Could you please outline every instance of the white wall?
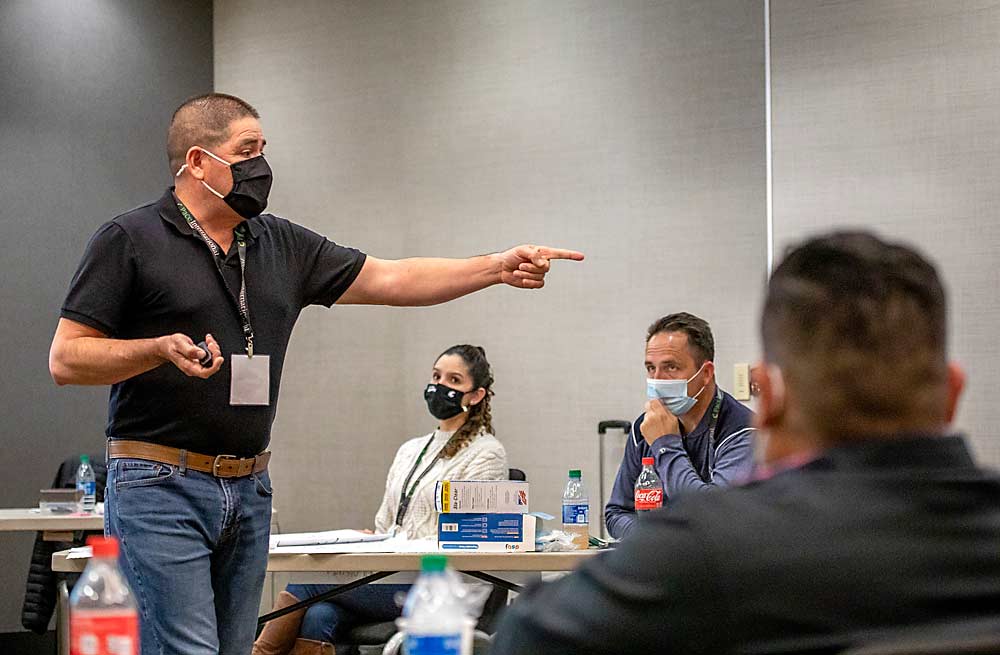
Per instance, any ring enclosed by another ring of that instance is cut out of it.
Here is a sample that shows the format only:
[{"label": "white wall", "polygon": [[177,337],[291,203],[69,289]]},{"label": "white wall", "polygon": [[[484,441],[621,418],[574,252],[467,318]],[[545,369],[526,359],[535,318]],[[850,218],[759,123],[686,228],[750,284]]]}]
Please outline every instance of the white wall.
[{"label": "white wall", "polygon": [[1000,449],[995,436],[995,391],[1000,385],[996,340],[1000,306],[1000,239],[998,166],[1000,159],[1000,86],[997,39],[1000,28],[1000,7],[994,2],[970,0],[929,1],[885,0],[878,2],[828,0],[823,3],[771,0],[774,199],[774,227],[778,250],[812,232],[847,226],[874,228],[885,235],[917,244],[938,264],[950,296],[951,353],[968,370],[968,385],[957,424],[969,433],[983,462],[1000,466]]},{"label": "white wall", "polygon": [[276,212],[380,257],[477,254],[529,240],[584,250],[585,264],[558,264],[545,289],[537,293],[495,288],[445,306],[430,309],[342,308],[305,312],[287,360],[273,442],[276,501],[284,530],[371,524],[391,456],[403,440],[434,428],[420,397],[434,356],[457,341],[484,345],[497,373],[495,424],[513,465],[528,471],[535,508],[555,512],[568,467],[582,467],[596,496],[597,421],[638,415],[644,398],[642,361],[645,326],[669,311],[692,311],[710,320],[716,334],[720,380],[729,387],[733,362],[750,360],[757,351],[755,318],[765,277],[763,61],[763,9],[760,2],[721,0],[695,2],[241,2],[218,0],[215,6],[216,89],[245,97],[260,109],[276,179],[271,207]]}]

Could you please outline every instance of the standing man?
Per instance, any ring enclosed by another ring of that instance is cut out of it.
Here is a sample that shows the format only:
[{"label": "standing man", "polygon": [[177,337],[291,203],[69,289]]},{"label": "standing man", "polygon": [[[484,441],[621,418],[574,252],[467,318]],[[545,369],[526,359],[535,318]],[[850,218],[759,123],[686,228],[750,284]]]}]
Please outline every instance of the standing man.
[{"label": "standing man", "polygon": [[257,110],[237,97],[214,93],[190,99],[173,113],[166,150],[177,183],[157,201],[122,215],[102,226],[91,240],[68,292],[50,352],[50,371],[57,384],[112,385],[107,429],[109,462],[105,531],[121,540],[123,568],[140,605],[143,655],[246,655],[251,649],[267,557],[271,502],[267,448],[289,336],[300,311],[308,305],[357,304],[428,305],[445,302],[498,283],[529,289],[542,287],[552,259],[583,260],[581,253],[536,246],[519,246],[506,252],[467,259],[380,260],[338,245],[294,223],[264,212],[272,180]]},{"label": "standing man", "polygon": [[491,654],[587,655],[640,652],[738,654],[836,653],[878,641],[909,641],[909,647],[881,648],[879,652],[988,652],[983,649],[917,648],[920,639],[995,634],[1000,610],[1000,475],[976,466],[966,440],[950,430],[965,377],[946,357],[947,321],[945,290],[932,264],[911,248],[863,233],[842,232],[811,239],[791,250],[771,277],[761,322],[764,363],[758,371],[760,444],[769,477],[718,493],[687,495],[667,511],[651,513],[615,551],[593,558],[569,576],[521,595],[501,622]]},{"label": "standing man", "polygon": [[753,463],[753,413],[729,394],[717,387],[714,372],[714,340],[709,323],[687,312],[663,316],[649,327],[646,339],[645,362],[649,400],[644,413],[635,420],[627,440],[622,462],[605,511],[605,519],[610,535],[621,540],[633,528],[637,518],[633,492],[644,458],[651,457],[664,487],[664,504],[671,502],[684,492],[728,485],[741,481],[750,475]]}]

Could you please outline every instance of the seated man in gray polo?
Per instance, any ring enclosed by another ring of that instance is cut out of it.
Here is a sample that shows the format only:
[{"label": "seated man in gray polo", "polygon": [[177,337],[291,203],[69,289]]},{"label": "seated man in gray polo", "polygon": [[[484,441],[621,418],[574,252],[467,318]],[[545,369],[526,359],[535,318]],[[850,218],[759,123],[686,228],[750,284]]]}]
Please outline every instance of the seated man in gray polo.
[{"label": "seated man in gray polo", "polygon": [[[645,365],[650,393],[659,396],[646,402],[646,411],[635,420],[627,440],[624,456],[609,500],[605,509],[605,518],[609,533],[620,540],[632,529],[637,518],[633,496],[635,483],[642,469],[642,459],[650,457],[663,484],[664,505],[686,491],[727,486],[749,477],[753,462],[753,412],[717,386],[714,373],[714,339],[708,322],[687,312],[663,316],[649,327],[646,339]],[[665,385],[660,381],[675,381]]]}]

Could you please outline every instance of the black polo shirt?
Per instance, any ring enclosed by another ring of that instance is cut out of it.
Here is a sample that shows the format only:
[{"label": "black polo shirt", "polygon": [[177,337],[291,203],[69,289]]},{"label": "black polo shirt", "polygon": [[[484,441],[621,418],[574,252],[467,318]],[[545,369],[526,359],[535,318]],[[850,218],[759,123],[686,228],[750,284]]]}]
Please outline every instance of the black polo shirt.
[{"label": "black polo shirt", "polygon": [[[170,363],[111,386],[107,435],[111,438],[142,440],[208,454],[252,455],[266,448],[275,414],[284,357],[294,324],[302,308],[314,304],[330,307],[350,286],[364,265],[365,253],[340,246],[303,227],[267,213],[246,221],[249,233],[246,260],[247,297],[254,334],[254,353],[270,355],[270,402],[268,406],[230,406],[230,354],[246,352],[238,309],[221,279],[209,248],[183,219],[171,188],[156,202],[132,210],[103,225],[90,240],[61,312],[62,317],[93,327],[115,339],[142,339],[183,332],[197,342],[210,332],[220,344],[227,363],[209,379],[188,377]],[[239,292],[240,265],[235,244],[220,262],[230,288]]]}]

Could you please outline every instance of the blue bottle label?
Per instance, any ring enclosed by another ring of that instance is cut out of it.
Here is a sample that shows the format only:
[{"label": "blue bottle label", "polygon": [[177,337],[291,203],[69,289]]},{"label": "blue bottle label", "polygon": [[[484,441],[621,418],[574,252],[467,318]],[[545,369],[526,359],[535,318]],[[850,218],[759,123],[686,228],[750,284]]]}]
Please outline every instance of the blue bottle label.
[{"label": "blue bottle label", "polygon": [[565,524],[589,524],[589,504],[564,504],[562,508],[562,522]]},{"label": "blue bottle label", "polygon": [[96,491],[96,481],[90,481],[86,482],[77,482],[77,489],[81,490],[84,495],[95,495]]},{"label": "blue bottle label", "polygon": [[407,635],[405,642],[406,647],[405,651],[406,655],[461,655],[461,635],[454,635]]}]

